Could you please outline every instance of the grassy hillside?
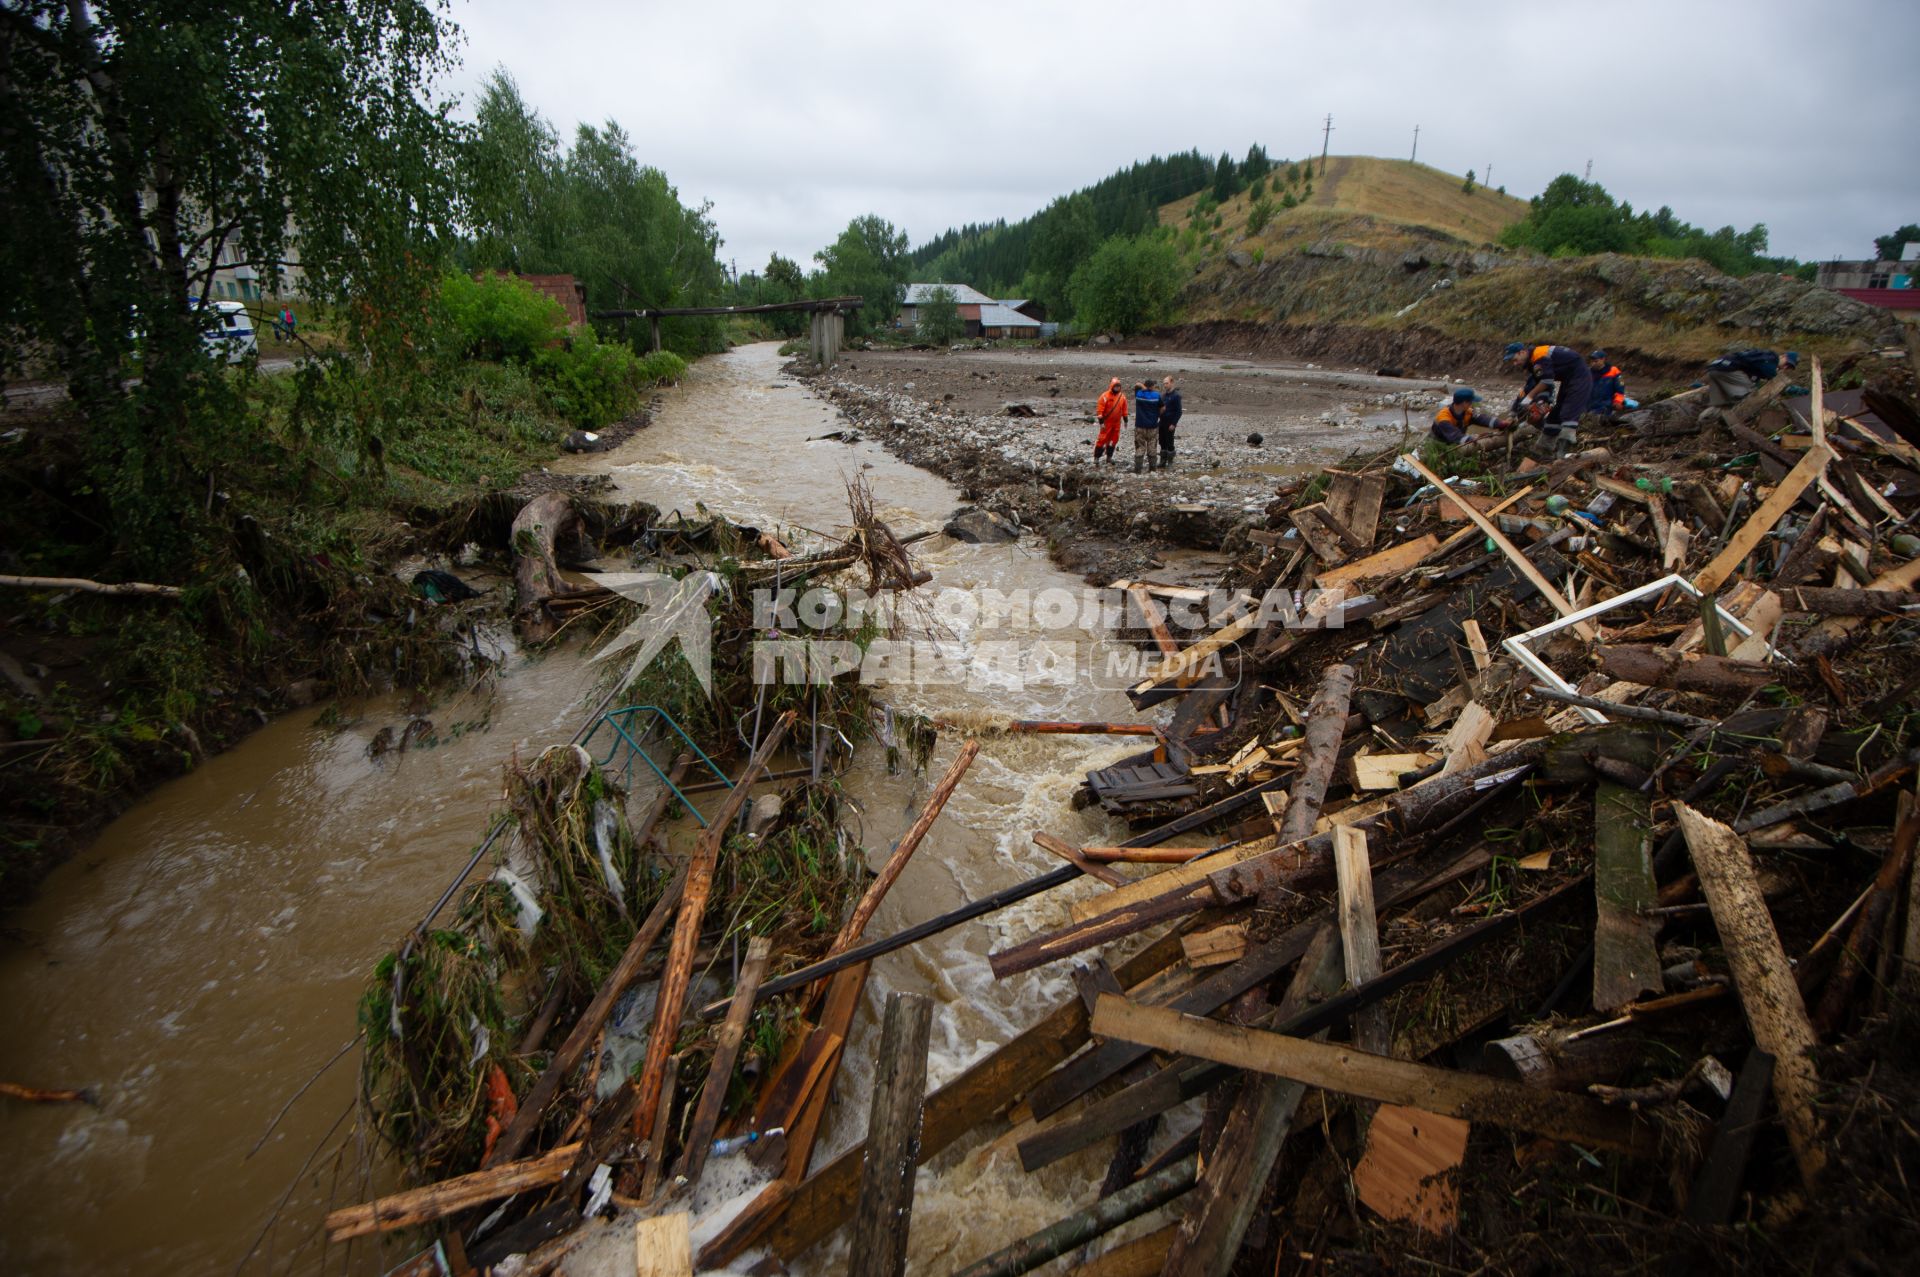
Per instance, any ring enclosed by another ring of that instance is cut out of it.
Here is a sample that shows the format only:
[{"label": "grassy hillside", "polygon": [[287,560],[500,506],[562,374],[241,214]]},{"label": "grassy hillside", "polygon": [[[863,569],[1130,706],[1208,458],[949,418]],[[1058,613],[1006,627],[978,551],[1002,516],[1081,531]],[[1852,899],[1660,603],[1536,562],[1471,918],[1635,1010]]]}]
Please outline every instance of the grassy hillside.
[{"label": "grassy hillside", "polygon": [[[1267,230],[1250,241],[1255,244],[1269,239],[1284,243],[1296,238],[1302,229],[1324,226],[1327,213],[1368,216],[1382,223],[1402,225],[1440,233],[1472,245],[1493,244],[1502,229],[1526,215],[1527,202],[1476,186],[1471,195],[1462,189],[1464,179],[1423,164],[1364,156],[1330,157],[1323,173],[1317,161],[1312,193],[1295,209],[1277,209]],[[1222,232],[1230,242],[1236,242],[1248,219],[1252,201],[1244,191],[1221,206]],[[1199,194],[1161,207],[1161,223],[1185,228]]]}]

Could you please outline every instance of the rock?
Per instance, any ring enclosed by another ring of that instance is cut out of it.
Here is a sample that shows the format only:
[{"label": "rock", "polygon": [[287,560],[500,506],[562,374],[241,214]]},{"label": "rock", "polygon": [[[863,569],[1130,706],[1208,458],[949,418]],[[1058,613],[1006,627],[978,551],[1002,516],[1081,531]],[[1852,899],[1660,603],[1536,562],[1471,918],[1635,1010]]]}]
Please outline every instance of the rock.
[{"label": "rock", "polygon": [[1254,432],[1249,434],[1246,441],[1250,446],[1258,447],[1262,445],[1264,441],[1264,436],[1259,432]]},{"label": "rock", "polygon": [[766,832],[778,818],[782,810],[782,796],[776,792],[762,793],[752,801],[747,822],[747,831],[751,836],[758,837]]},{"label": "rock", "polygon": [[327,694],[327,684],[322,680],[315,677],[292,681],[283,689],[282,698],[288,706],[296,708],[311,706]]},{"label": "rock", "polygon": [[1093,337],[1089,344],[1096,346],[1107,346],[1113,344],[1113,338],[1106,334],[1100,334]]},{"label": "rock", "polygon": [[570,453],[589,453],[602,451],[610,446],[600,435],[589,431],[575,431],[570,433],[562,443],[563,450]]},{"label": "rock", "polygon": [[943,528],[944,533],[956,540],[973,544],[995,544],[1018,540],[1019,530],[1011,521],[987,511],[974,508],[963,508],[954,515]]},{"label": "rock", "polygon": [[1226,256],[1229,263],[1236,267],[1244,269],[1250,267],[1253,263],[1253,259],[1250,253],[1243,250],[1236,249],[1229,252]]},{"label": "rock", "polygon": [[1005,403],[1002,410],[1004,416],[1010,417],[1031,418],[1038,417],[1039,413],[1029,404],[1015,402]]}]

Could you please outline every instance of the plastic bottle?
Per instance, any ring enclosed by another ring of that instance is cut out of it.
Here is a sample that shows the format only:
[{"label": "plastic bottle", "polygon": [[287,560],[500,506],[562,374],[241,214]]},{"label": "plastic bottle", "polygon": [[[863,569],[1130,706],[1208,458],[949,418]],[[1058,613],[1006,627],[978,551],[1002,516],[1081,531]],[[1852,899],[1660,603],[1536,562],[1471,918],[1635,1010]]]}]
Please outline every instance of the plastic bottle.
[{"label": "plastic bottle", "polygon": [[1658,492],[1662,494],[1671,494],[1673,490],[1673,480],[1667,476],[1661,476],[1658,480],[1644,477],[1635,480],[1635,487],[1642,492]]},{"label": "plastic bottle", "polygon": [[1596,495],[1586,508],[1586,513],[1602,519],[1614,507],[1618,499],[1616,494],[1603,490]]},{"label": "plastic bottle", "polygon": [[1556,516],[1565,514],[1570,507],[1571,503],[1564,495],[1554,494],[1547,498],[1545,505],[1548,512]]},{"label": "plastic bottle", "polygon": [[784,1127],[775,1127],[763,1132],[750,1132],[734,1137],[717,1140],[711,1145],[711,1154],[717,1156],[727,1156],[751,1145],[763,1138],[769,1138],[784,1132]]}]

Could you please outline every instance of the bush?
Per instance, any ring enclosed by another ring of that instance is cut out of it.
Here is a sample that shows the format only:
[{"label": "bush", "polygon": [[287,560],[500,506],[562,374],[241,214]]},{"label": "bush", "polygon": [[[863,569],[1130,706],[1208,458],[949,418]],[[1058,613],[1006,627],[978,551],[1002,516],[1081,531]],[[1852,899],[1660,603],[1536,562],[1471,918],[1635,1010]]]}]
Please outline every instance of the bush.
[{"label": "bush", "polygon": [[678,381],[686,372],[689,366],[684,358],[669,350],[663,350],[647,355],[638,361],[639,376],[644,385],[656,385]]},{"label": "bush", "polygon": [[477,280],[462,274],[451,274],[442,279],[441,304],[459,354],[487,360],[529,360],[563,334],[566,317],[561,305],[512,276],[489,274]]},{"label": "bush", "polygon": [[[639,392],[647,380],[642,371],[643,363],[627,346],[600,341],[591,329],[582,329],[563,344],[540,351],[534,363],[553,411],[582,429],[596,429],[623,418],[638,406]],[[664,351],[648,358],[666,357],[679,362],[678,357]]]},{"label": "bush", "polygon": [[1070,285],[1079,327],[1090,332],[1118,331],[1124,335],[1166,321],[1179,283],[1180,267],[1174,244],[1161,237],[1150,234],[1133,238],[1113,237],[1103,242],[1073,276]]},{"label": "bush", "polygon": [[1252,235],[1257,235],[1268,225],[1275,211],[1273,201],[1264,197],[1253,200],[1246,225],[1247,232]]}]

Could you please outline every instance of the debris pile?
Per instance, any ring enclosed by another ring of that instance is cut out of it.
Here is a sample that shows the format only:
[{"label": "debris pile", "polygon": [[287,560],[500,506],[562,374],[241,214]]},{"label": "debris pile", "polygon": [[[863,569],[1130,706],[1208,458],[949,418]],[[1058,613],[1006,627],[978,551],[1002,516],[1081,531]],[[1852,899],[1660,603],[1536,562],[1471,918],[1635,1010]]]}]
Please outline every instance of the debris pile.
[{"label": "debris pile", "polygon": [[[1890,1270],[1920,1242],[1920,1139],[1906,1115],[1920,1089],[1913,1023],[1920,969],[1914,694],[1920,619],[1920,426],[1907,391],[1825,396],[1818,367],[1800,403],[1771,384],[1726,413],[1669,403],[1548,464],[1493,448],[1397,450],[1282,486],[1221,590],[1119,580],[1151,667],[1129,690],[1139,724],[1015,724],[1016,729],[1152,734],[1139,754],[1088,775],[1083,797],[1135,830],[1111,847],[1033,831],[1058,869],[877,942],[863,937],[874,908],[975,757],[968,741],[872,882],[829,903],[838,931],[813,964],[770,979],[766,945],[749,951],[714,1034],[682,1021],[715,870],[748,851],[710,831],[677,876],[600,852],[591,818],[556,821],[578,894],[629,944],[528,1092],[513,1076],[483,1169],[336,1214],[335,1236],[457,1217],[474,1267],[524,1253],[522,1272],[563,1268],[606,1202],[643,1272],[720,1268],[759,1251],[769,1272],[849,1224],[863,1271],[903,1271],[916,1166],[977,1133],[1035,1172],[1097,1146],[1110,1164],[1080,1210],[959,1270],[970,1275],[1023,1273],[1076,1251],[1087,1271],[1193,1273],[1424,1266],[1510,1271],[1695,1262]],[[1085,876],[1107,888],[989,956],[997,978],[1066,963],[1080,994],[925,1095],[926,1010],[907,998],[891,1003],[868,1140],[817,1167],[811,1149],[872,957]],[[673,916],[644,1062],[603,1094],[576,1076],[615,997],[633,980]],[[719,1133],[760,1138],[769,1180],[694,1248],[683,1193]],[[464,972],[472,953],[450,941],[430,952],[451,983],[434,1058],[457,1062],[459,1098],[477,1120],[491,1093],[464,1056],[491,1012]],[[724,1100],[754,1004],[793,993],[783,1055],[749,1105]],[[898,546],[861,541],[875,577],[915,579]],[[763,737],[736,797],[795,720],[789,712]],[[469,1157],[479,1126],[420,1145]],[[385,1070],[413,1086],[406,1047]],[[482,1217],[514,1193],[509,1223]]]}]

